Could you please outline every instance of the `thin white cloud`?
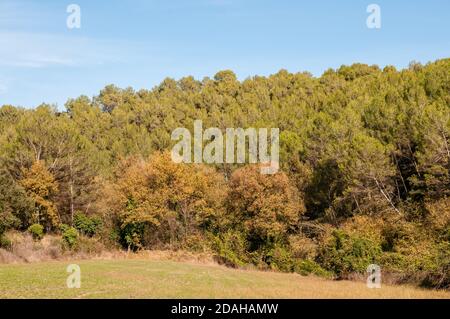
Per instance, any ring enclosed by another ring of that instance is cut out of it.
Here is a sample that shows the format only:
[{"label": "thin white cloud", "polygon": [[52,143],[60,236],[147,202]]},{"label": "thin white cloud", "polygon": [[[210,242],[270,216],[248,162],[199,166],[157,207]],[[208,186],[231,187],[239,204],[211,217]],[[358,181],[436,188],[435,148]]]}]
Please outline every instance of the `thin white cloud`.
[{"label": "thin white cloud", "polygon": [[[111,61],[116,62],[120,46],[110,41],[79,36],[74,30],[66,29],[65,20],[60,18],[67,14],[65,10],[55,11],[65,7],[49,6],[43,11],[39,3],[26,0],[0,0],[0,66],[8,67],[27,68],[68,67],[103,64]],[[58,29],[57,33],[47,31],[54,29],[55,20],[61,22],[62,28]]]},{"label": "thin white cloud", "polygon": [[58,35],[37,33],[21,32],[12,32],[0,32],[0,65],[11,67],[38,68],[64,66],[69,67],[73,66],[96,65],[108,62],[118,62],[118,45],[107,41],[96,40],[88,38],[66,35]]}]

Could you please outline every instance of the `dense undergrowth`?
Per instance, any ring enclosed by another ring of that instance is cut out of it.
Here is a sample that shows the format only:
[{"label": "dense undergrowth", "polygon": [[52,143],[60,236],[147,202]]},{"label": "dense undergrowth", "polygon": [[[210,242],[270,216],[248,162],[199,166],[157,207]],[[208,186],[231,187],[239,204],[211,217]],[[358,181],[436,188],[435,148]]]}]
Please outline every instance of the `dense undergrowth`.
[{"label": "dense undergrowth", "polygon": [[[450,269],[450,59],[445,59],[424,65],[413,63],[406,70],[357,64],[327,71],[319,78],[307,73],[290,73],[284,70],[268,77],[254,77],[239,82],[232,71],[222,71],[201,81],[188,77],[179,80],[167,79],[154,89],[137,91],[108,86],[92,99],[84,96],[67,101],[64,112],[46,104],[31,109],[5,105],[0,108],[0,243],[3,253],[18,250],[9,235],[12,230],[28,235],[37,247],[50,238],[58,238],[53,254],[114,249],[132,252],[148,249],[180,250],[211,253],[220,262],[233,267],[253,266],[257,268],[341,278],[364,275],[369,264],[380,265],[384,276],[429,287],[449,288]],[[258,165],[240,164],[205,165],[201,164],[175,164],[170,158],[169,151],[175,142],[169,137],[176,127],[185,127],[191,130],[196,119],[202,120],[204,127],[233,128],[280,128],[280,171],[273,175],[261,175]]]}]

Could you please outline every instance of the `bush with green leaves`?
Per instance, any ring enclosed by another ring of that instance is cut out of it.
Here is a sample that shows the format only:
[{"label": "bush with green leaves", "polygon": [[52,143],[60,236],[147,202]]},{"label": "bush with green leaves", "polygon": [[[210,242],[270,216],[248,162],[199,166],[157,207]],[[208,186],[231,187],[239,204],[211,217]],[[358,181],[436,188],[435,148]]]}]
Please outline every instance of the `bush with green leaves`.
[{"label": "bush with green leaves", "polygon": [[39,241],[37,240],[41,240],[44,236],[44,228],[42,225],[38,224],[34,224],[30,226],[29,226],[28,230],[32,236],[34,240]]},{"label": "bush with green leaves", "polygon": [[83,213],[82,212],[78,212],[74,214],[74,216],[73,223],[75,228],[82,234],[91,237],[95,235],[99,230],[100,228],[102,223],[100,218],[93,216],[95,217],[89,217]]},{"label": "bush with green leaves", "polygon": [[61,224],[62,238],[64,243],[71,249],[75,247],[77,243],[78,239],[78,232],[76,228],[63,224],[62,226]]},{"label": "bush with green leaves", "polygon": [[12,242],[5,236],[1,234],[0,235],[0,248],[6,249],[10,249],[12,246]]},{"label": "bush with green leaves", "polygon": [[136,251],[142,248],[143,246],[142,242],[145,229],[145,223],[129,223],[120,229],[120,243],[129,250]]},{"label": "bush with green leaves", "polygon": [[20,223],[20,222],[10,211],[2,210],[1,211],[1,206],[0,209],[0,236],[4,234],[7,230],[17,227]]},{"label": "bush with green leaves", "polygon": [[291,251],[287,248],[280,245],[275,245],[275,247],[270,250],[265,257],[265,261],[270,267],[272,269],[284,272],[292,272],[294,267],[294,260]]},{"label": "bush with green leaves", "polygon": [[247,242],[244,235],[237,231],[229,230],[225,232],[216,236],[211,235],[212,248],[216,253],[215,257],[218,262],[226,265],[232,267],[241,267],[248,263],[249,259],[247,253]]},{"label": "bush with green leaves", "polygon": [[27,196],[26,192],[23,188],[3,166],[0,166],[0,234],[9,229],[19,229],[28,226],[32,214],[35,208],[33,201]]},{"label": "bush with green leaves", "polygon": [[439,289],[450,289],[450,242],[446,242],[439,244],[436,248],[435,265],[432,269],[427,271],[425,277],[421,283],[422,286],[438,288]]},{"label": "bush with green leaves", "polygon": [[295,272],[303,276],[306,276],[312,274],[318,276],[327,278],[331,278],[333,277],[333,273],[322,268],[317,262],[311,260],[305,259],[301,259],[303,260],[296,260],[294,264],[294,272]]},{"label": "bush with green leaves", "polygon": [[342,278],[349,274],[354,272],[365,273],[369,265],[378,262],[382,253],[380,245],[373,240],[354,234],[350,235],[342,230],[334,230],[329,238],[320,246],[318,254],[318,262],[327,270],[334,272],[337,276]]}]

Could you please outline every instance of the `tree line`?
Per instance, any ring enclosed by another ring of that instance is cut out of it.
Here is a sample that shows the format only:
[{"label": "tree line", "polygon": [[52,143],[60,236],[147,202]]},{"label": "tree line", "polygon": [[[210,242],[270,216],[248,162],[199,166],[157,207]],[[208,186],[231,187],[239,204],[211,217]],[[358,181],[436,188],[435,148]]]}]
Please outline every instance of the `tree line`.
[{"label": "tree line", "polygon": [[[0,107],[0,235],[11,229],[25,231],[34,225],[40,225],[43,233],[63,233],[72,228],[72,233],[93,236],[101,241],[116,244],[131,250],[160,248],[212,251],[220,261],[233,266],[252,264],[258,267],[344,277],[354,272],[364,272],[369,263],[377,263],[384,269],[429,285],[447,288],[449,284],[450,242],[450,58],[423,65],[413,62],[406,69],[398,70],[391,65],[381,69],[375,65],[356,64],[328,70],[317,78],[306,72],[292,73],[282,70],[268,77],[255,76],[239,82],[232,71],[226,70],[199,81],[190,76],[177,80],[168,78],[151,90],[122,89],[109,84],[94,98],[83,96],[68,100],[63,111],[52,105],[43,104],[31,109],[9,105]],[[261,175],[258,165],[224,163],[212,165],[172,163],[169,152],[175,142],[171,140],[171,132],[178,127],[193,129],[194,120],[202,120],[205,127],[231,128],[235,127],[280,128],[280,171],[273,175]]]}]

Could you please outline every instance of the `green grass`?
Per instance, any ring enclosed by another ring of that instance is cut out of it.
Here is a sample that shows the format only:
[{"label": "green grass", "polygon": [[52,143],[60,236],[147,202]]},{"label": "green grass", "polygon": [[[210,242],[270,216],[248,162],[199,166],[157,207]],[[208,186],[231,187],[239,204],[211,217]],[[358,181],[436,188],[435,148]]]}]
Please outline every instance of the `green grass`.
[{"label": "green grass", "polygon": [[[334,281],[313,277],[303,277],[299,275],[268,272],[237,270],[214,265],[207,265],[182,262],[135,259],[118,259],[114,260],[92,260],[0,265],[0,298],[7,298],[450,298],[450,292],[426,290],[403,286],[391,286],[383,285],[381,289],[369,289],[362,282]],[[65,286],[67,277],[66,268],[69,263],[77,263],[81,268],[81,289],[70,289]]]}]

